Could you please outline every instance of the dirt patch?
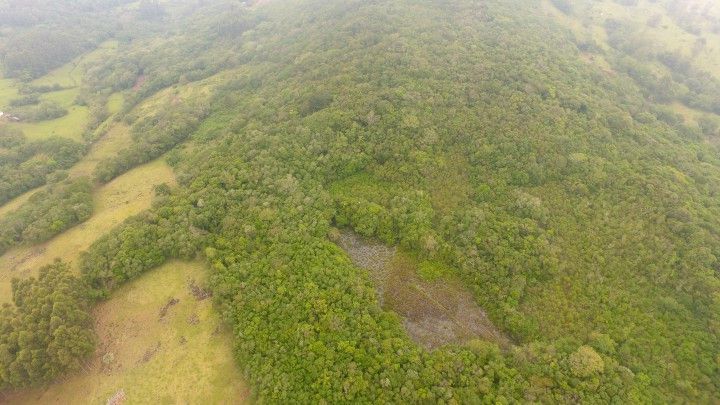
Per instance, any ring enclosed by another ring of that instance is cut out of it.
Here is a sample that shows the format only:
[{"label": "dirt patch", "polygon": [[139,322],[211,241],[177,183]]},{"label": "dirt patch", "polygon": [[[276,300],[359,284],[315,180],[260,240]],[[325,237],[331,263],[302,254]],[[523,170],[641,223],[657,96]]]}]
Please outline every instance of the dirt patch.
[{"label": "dirt patch", "polygon": [[147,78],[145,75],[139,75],[135,83],[132,88],[133,91],[138,91],[143,85],[146,82]]},{"label": "dirt patch", "polygon": [[179,303],[179,299],[175,298],[171,298],[161,309],[159,315],[160,320],[164,319],[168,312],[171,307]]},{"label": "dirt patch", "polygon": [[120,390],[107,400],[106,404],[109,405],[121,405],[125,402],[126,398],[125,394],[124,389],[120,389]]},{"label": "dirt patch", "polygon": [[338,245],[349,254],[352,263],[361,268],[368,270],[375,284],[380,304],[384,306],[385,294],[385,290],[388,283],[389,269],[391,260],[395,257],[397,250],[395,247],[390,247],[378,242],[365,239],[354,233],[346,231],[342,231],[337,241]]},{"label": "dirt patch", "polygon": [[510,340],[495,327],[482,309],[476,303],[473,297],[457,280],[447,277],[432,281],[423,280],[417,273],[417,264],[409,255],[375,241],[367,240],[351,232],[343,231],[338,240],[338,245],[346,251],[355,265],[369,271],[376,286],[381,305],[386,309],[398,313],[403,319],[404,326],[410,337],[418,343],[430,349],[452,343],[462,343],[474,339],[482,339],[494,342],[505,348],[512,346]]},{"label": "dirt patch", "polygon": [[196,284],[195,280],[189,280],[188,287],[190,291],[193,296],[197,301],[201,301],[206,299],[212,297],[212,291],[206,288],[201,287]]},{"label": "dirt patch", "polygon": [[200,320],[197,314],[194,313],[190,315],[187,320],[188,324],[192,325],[196,325],[200,323]]},{"label": "dirt patch", "polygon": [[160,349],[161,346],[161,342],[157,342],[156,344],[146,350],[139,362],[140,363],[146,363],[151,360]]}]

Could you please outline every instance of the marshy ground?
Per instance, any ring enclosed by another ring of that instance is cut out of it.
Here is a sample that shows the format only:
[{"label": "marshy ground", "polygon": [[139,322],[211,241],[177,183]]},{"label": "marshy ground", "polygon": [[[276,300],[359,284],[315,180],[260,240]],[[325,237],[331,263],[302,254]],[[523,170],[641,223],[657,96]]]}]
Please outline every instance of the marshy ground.
[{"label": "marshy ground", "polygon": [[419,344],[429,349],[448,344],[460,344],[475,339],[481,339],[495,342],[501,347],[509,347],[512,342],[494,326],[483,309],[478,306],[471,294],[452,275],[445,275],[433,280],[425,279],[418,274],[419,264],[412,256],[395,247],[389,247],[379,242],[364,238],[350,231],[341,231],[337,243],[345,251],[355,265],[369,272],[377,290],[379,301],[384,309],[393,311],[402,317],[404,326],[409,336]]}]

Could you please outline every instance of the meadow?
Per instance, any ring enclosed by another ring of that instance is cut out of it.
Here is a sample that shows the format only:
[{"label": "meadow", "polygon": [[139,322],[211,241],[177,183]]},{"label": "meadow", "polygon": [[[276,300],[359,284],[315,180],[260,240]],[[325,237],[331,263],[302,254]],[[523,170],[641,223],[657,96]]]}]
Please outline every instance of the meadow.
[{"label": "meadow", "polygon": [[208,270],[200,262],[170,262],[126,285],[95,309],[96,330],[99,340],[96,353],[81,372],[49,386],[10,395],[5,398],[8,402],[19,404],[102,404],[119,392],[123,392],[128,404],[172,404],[185,403],[240,404],[249,398],[250,394],[233,359],[229,334],[212,306],[212,299],[194,296],[191,286],[203,287]]}]

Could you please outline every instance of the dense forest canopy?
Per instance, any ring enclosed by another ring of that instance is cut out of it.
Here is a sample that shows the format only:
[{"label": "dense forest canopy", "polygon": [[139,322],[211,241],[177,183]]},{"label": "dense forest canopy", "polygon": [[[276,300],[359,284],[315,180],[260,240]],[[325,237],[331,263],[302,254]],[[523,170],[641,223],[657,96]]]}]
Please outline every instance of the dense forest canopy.
[{"label": "dense forest canopy", "polygon": [[[111,229],[92,244],[72,269],[60,262],[42,269],[39,277],[14,284],[14,305],[4,306],[0,326],[7,333],[0,345],[0,387],[10,389],[43,383],[76,369],[95,344],[88,310],[91,301],[103,300],[128,281],[172,259],[202,258],[208,263],[215,306],[233,332],[235,355],[257,401],[275,403],[358,402],[508,403],[512,402],[715,403],[720,399],[720,72],[711,62],[720,43],[720,10],[710,2],[694,1],[685,8],[675,1],[361,0],[129,2],[91,0],[25,3],[0,0],[1,39],[0,55],[6,75],[21,83],[37,78],[109,40],[119,41],[116,53],[86,66],[77,98],[95,111],[82,142],[49,136],[35,141],[0,123],[0,204],[47,183],[46,188],[0,219],[0,250],[46,240],[92,215],[92,189],[162,155],[173,166],[178,187],[158,187],[153,207]],[[339,227],[405,250],[421,262],[436,263],[465,288],[513,343],[509,348],[479,339],[429,350],[410,339],[400,316],[379,303],[371,277],[332,241]],[[92,177],[63,180],[65,173],[102,137],[106,122],[121,122],[129,128],[131,144],[96,165]],[[63,108],[41,99],[47,91],[25,82],[26,95],[13,99],[12,107],[41,121],[61,117]],[[671,27],[686,36],[694,48],[657,39]],[[123,94],[123,105],[113,115],[104,107],[112,94]],[[41,307],[73,313],[58,318]],[[170,98],[170,106],[157,106],[160,96]],[[25,332],[34,321],[44,327]]]}]

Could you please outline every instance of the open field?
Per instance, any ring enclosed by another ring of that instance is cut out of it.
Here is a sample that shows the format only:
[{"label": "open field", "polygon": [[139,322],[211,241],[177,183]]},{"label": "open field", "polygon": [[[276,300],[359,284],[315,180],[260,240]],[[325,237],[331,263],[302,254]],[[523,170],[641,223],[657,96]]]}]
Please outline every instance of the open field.
[{"label": "open field", "polygon": [[74,177],[83,176],[92,176],[94,170],[98,163],[113,156],[120,150],[126,147],[132,143],[129,129],[125,124],[119,123],[114,123],[108,130],[106,134],[91,146],[87,155],[69,170],[70,175]]},{"label": "open field", "polygon": [[57,119],[32,123],[26,122],[14,124],[8,124],[12,127],[22,130],[29,140],[35,140],[45,138],[52,136],[58,136],[80,141],[82,140],[82,134],[88,119],[88,111],[87,107],[74,105],[68,108],[68,115]]},{"label": "open field", "polygon": [[0,78],[0,106],[6,105],[9,101],[17,96],[17,90],[14,83],[11,79]]},{"label": "open field", "polygon": [[21,246],[11,250],[0,256],[0,302],[9,302],[11,297],[11,279],[15,277],[24,278],[33,275],[39,267],[50,263],[58,257],[75,265],[80,252],[88,248],[95,240],[128,217],[135,215],[150,207],[153,195],[153,187],[162,183],[174,184],[174,176],[172,171],[162,158],[147,164],[137,167],[96,190],[94,194],[95,205],[92,217],[85,222],[59,235],[47,242],[32,246]]},{"label": "open field", "polygon": [[[31,140],[39,139],[51,136],[59,136],[81,141],[83,133],[89,118],[89,108],[75,104],[86,66],[101,59],[117,49],[117,43],[113,41],[108,41],[93,51],[81,56],[40,78],[30,83],[37,86],[58,84],[65,89],[42,94],[40,100],[52,101],[57,103],[68,110],[68,114],[57,119],[38,122],[25,122],[8,124],[19,129]],[[7,105],[9,101],[18,96],[18,84],[9,79],[0,79],[0,107]],[[118,102],[118,96],[115,96],[114,103]]]},{"label": "open field", "polygon": [[117,50],[118,46],[117,41],[106,41],[93,50],[80,56],[72,61],[50,72],[44,76],[37,79],[32,82],[33,85],[51,85],[58,84],[64,87],[76,87],[82,84],[83,76],[83,72],[88,65],[101,60]]},{"label": "open field", "polygon": [[[113,294],[111,299],[100,304],[95,310],[96,328],[99,340],[97,353],[89,363],[86,371],[46,388],[24,392],[8,398],[14,404],[103,404],[120,390],[124,392],[127,404],[169,404],[184,403],[235,404],[242,403],[249,393],[234,362],[229,334],[222,326],[211,304],[212,299],[198,299],[188,287],[193,283],[201,287],[207,271],[202,263],[170,262],[127,284]],[[171,300],[179,300],[172,305]]]},{"label": "open field", "polygon": [[113,93],[108,99],[107,109],[110,114],[114,114],[118,113],[121,109],[123,105],[124,99],[123,95],[120,93]]}]

